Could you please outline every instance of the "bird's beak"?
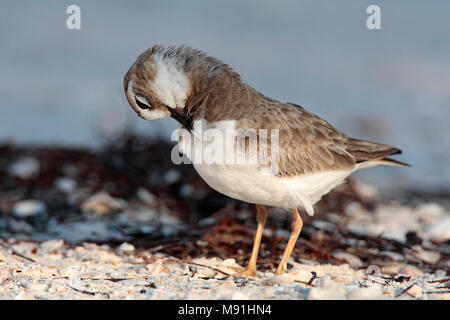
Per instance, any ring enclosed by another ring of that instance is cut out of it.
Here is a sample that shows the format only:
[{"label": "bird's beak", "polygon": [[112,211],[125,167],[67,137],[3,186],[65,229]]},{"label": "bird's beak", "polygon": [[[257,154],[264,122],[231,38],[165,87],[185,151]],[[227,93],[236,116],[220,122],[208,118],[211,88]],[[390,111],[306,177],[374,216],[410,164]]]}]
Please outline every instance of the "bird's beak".
[{"label": "bird's beak", "polygon": [[193,121],[192,116],[190,116],[186,113],[184,109],[179,107],[173,108],[167,107],[171,115],[171,117],[177,121],[189,131],[191,131],[193,126]]}]

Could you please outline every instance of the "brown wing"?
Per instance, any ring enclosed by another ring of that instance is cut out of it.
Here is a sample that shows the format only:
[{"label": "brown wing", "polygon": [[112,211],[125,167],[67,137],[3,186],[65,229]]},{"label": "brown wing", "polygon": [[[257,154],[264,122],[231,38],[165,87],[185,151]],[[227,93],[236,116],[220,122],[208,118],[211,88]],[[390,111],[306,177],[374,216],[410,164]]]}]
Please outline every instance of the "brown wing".
[{"label": "brown wing", "polygon": [[239,121],[239,127],[243,128],[266,129],[279,129],[279,176],[286,176],[299,175],[331,170],[352,170],[356,163],[367,161],[383,159],[387,156],[401,152],[396,148],[367,141],[350,138],[336,129],[329,123],[299,106],[294,104],[282,104],[273,100],[268,100],[260,111],[249,119]]}]

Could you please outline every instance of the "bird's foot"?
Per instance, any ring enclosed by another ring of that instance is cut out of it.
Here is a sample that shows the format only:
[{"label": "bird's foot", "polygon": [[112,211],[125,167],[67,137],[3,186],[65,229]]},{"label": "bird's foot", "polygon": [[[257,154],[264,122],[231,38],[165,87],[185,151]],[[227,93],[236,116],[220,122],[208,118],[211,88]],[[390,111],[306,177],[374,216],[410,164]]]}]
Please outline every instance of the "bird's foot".
[{"label": "bird's foot", "polygon": [[276,275],[280,275],[284,274],[287,268],[287,265],[282,263],[280,263],[280,264],[276,270],[275,273]]}]

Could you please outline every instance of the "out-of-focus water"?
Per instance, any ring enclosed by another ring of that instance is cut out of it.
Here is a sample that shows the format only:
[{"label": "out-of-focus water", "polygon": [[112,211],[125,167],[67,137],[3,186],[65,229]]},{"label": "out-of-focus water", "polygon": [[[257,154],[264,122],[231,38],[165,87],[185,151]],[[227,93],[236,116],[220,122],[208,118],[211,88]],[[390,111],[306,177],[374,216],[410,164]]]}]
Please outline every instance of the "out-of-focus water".
[{"label": "out-of-focus water", "polygon": [[[412,168],[375,168],[361,174],[365,179],[383,185],[427,187],[450,186],[450,31],[450,1],[337,1],[143,1],[121,2],[80,0],[75,3],[81,7],[81,30],[67,30],[66,25],[66,9],[73,1],[46,1],[2,0],[0,6],[0,139],[13,139],[19,142],[98,145],[100,132],[111,134],[127,125],[140,132],[168,137],[177,124],[169,119],[147,122],[139,119],[127,104],[122,87],[123,75],[139,53],[156,43],[171,44],[185,44],[201,49],[231,65],[250,84],[267,95],[282,101],[297,103],[324,118],[349,135],[395,145],[403,149],[404,155],[397,159],[413,164]],[[366,8],[371,4],[380,4],[382,30],[369,31],[366,27]]]}]

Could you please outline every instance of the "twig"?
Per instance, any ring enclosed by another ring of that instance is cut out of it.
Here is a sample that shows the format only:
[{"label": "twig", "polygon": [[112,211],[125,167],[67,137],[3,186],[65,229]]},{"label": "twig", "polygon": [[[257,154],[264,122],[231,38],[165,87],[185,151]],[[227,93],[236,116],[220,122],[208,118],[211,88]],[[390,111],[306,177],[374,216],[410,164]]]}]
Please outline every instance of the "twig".
[{"label": "twig", "polygon": [[398,297],[404,294],[405,293],[417,283],[414,283],[412,284],[403,290],[398,294],[394,297]]},{"label": "twig", "polygon": [[[368,281],[378,284],[385,286],[389,284],[388,283],[385,279],[384,282],[385,281],[384,283],[373,280],[366,277],[365,277],[361,280]],[[383,279],[385,278],[379,277],[382,279]]]},{"label": "twig", "polygon": [[311,271],[312,275],[311,279],[309,280],[307,284],[311,286],[312,286],[312,283],[317,277],[318,279],[317,274],[315,271]]},{"label": "twig", "polygon": [[185,260],[180,260],[185,263],[194,265],[202,267],[208,268],[215,271],[223,274],[229,277],[232,275],[228,273],[221,270],[217,268],[212,267],[210,266],[197,263],[192,262]]},{"label": "twig", "polygon": [[425,291],[424,293],[430,294],[434,294],[436,293],[441,294],[446,293],[450,293],[450,290],[446,290],[442,291]]},{"label": "twig", "polygon": [[110,298],[110,295],[108,293],[102,292],[94,292],[76,288],[68,284],[67,285],[68,287],[78,292],[85,294],[93,295],[100,294],[104,295],[108,298]]},{"label": "twig", "polygon": [[33,259],[18,252],[11,247],[0,243],[0,245],[6,249],[6,250],[10,250],[12,254],[18,256],[31,262],[37,263],[37,261]]},{"label": "twig", "polygon": [[443,283],[449,281],[450,281],[450,278],[443,278],[445,279],[437,280],[433,280],[427,281],[430,283]]},{"label": "twig", "polygon": [[[88,280],[97,281],[104,280],[114,282],[116,282],[128,280],[140,279],[142,278],[97,278],[81,277],[80,280],[85,281],[83,280]],[[69,277],[65,276],[61,276],[63,277],[55,277],[48,279],[41,279],[44,280],[54,280],[65,279],[69,279]]]},{"label": "twig", "polygon": [[37,263],[37,261],[31,258],[20,253],[13,249],[11,249],[11,250],[13,254],[18,256],[31,262],[36,263]]},{"label": "twig", "polygon": [[315,271],[311,271],[312,275],[312,276],[308,282],[300,280],[294,280],[294,282],[301,283],[308,286],[315,287],[315,285],[313,285],[313,281],[318,278],[317,273]]}]

